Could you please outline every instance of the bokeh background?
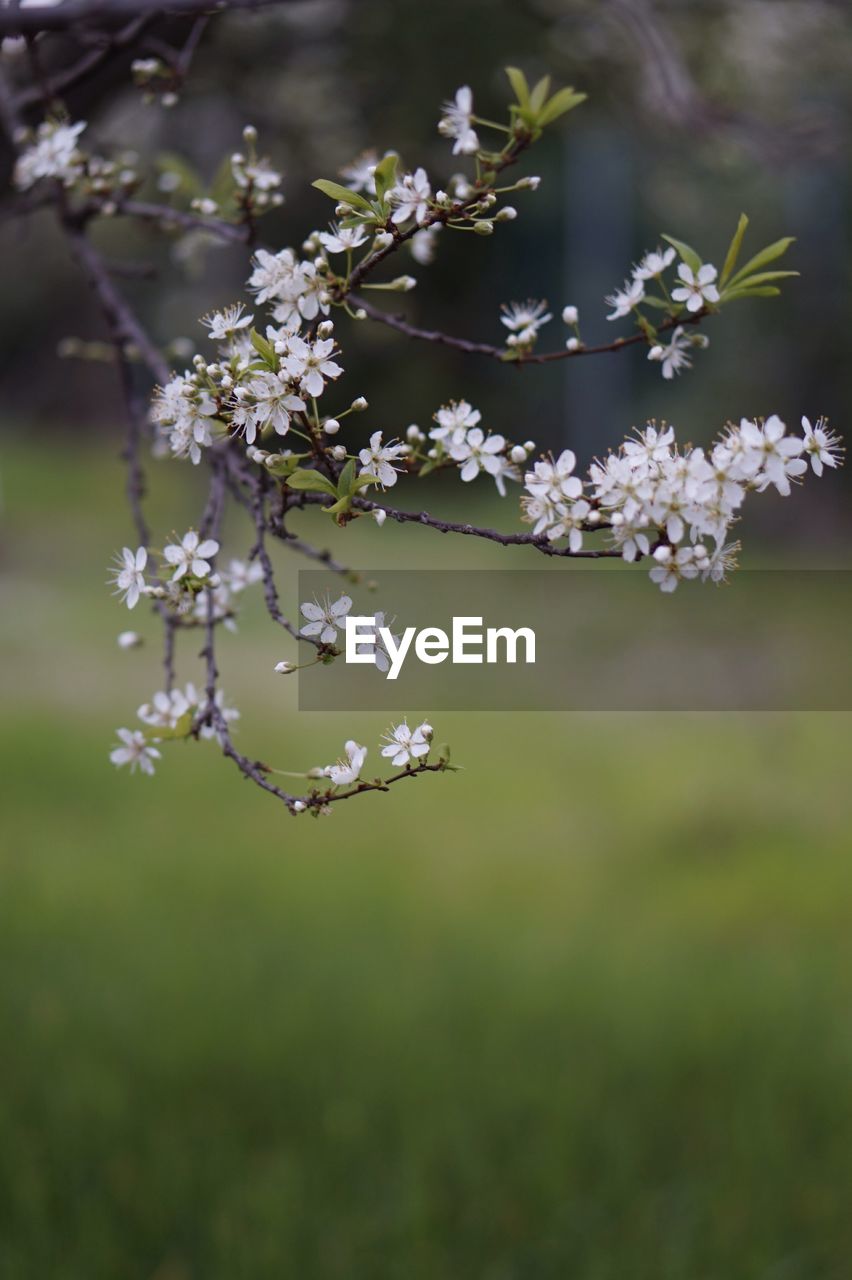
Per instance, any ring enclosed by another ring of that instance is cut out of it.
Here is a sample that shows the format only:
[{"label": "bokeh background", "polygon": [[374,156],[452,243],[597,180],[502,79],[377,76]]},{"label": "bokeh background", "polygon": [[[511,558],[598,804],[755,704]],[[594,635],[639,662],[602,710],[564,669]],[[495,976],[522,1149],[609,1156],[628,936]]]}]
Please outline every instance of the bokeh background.
[{"label": "bokeh background", "polygon": [[[852,858],[848,715],[443,715],[436,728],[464,772],[419,779],[312,821],[291,821],[205,744],[174,745],[154,780],[114,773],[106,758],[115,731],[158,684],[155,622],[133,614],[147,645],[119,653],[114,637],[129,621],[102,584],[110,554],[132,536],[122,496],[122,411],[110,366],[56,357],[64,338],[102,339],[100,319],[47,214],[25,226],[3,220],[0,632],[2,851],[0,863],[0,1275],[5,1280],[259,1280],[270,1277],[538,1280],[844,1280],[852,1267]],[[579,305],[588,342],[609,334],[602,299],[665,230],[719,262],[741,208],[752,215],[752,245],[796,234],[790,265],[803,272],[777,300],[743,302],[707,329],[712,345],[673,386],[638,351],[523,373],[416,346],[374,326],[342,332],[350,390],[371,400],[368,428],[397,432],[452,396],[472,399],[494,431],[576,449],[584,464],[650,413],[699,443],[741,413],[826,414],[844,431],[850,395],[849,145],[852,24],[847,5],[819,0],[660,2],[307,0],[212,22],[179,107],[143,106],[119,61],[69,100],[102,145],[133,146],[146,163],[205,185],[250,120],[286,176],[286,207],[263,224],[268,241],[296,244],[328,211],[310,185],[373,144],[444,175],[453,168],[434,127],[440,100],[470,82],[486,115],[501,110],[506,62],[577,85],[590,99],[539,145],[533,166],[545,179],[514,224],[487,242],[444,234],[437,260],[401,305],[421,322],[496,341],[499,302],[530,296]],[[329,762],[351,732],[375,752],[384,717],[298,713],[291,685],[268,674],[284,653],[256,598],[221,649],[226,690],[242,709],[239,742],[285,769]],[[158,339],[202,342],[197,316],[240,296],[246,254],[185,240],[168,244],[119,221],[98,233],[112,256],[156,264],[159,277],[124,284]],[[849,566],[848,486],[834,475],[784,502],[766,497],[744,523],[745,564]],[[504,549],[451,544],[427,530],[362,528],[336,535],[336,552],[360,568],[507,566]],[[199,491],[190,467],[153,463],[150,513],[155,529],[183,526]],[[482,522],[513,521],[482,485],[473,498]],[[244,555],[251,531],[235,516],[226,529],[226,551]],[[436,487],[435,508],[460,512],[458,486]],[[320,514],[304,513],[300,532],[333,542]],[[193,637],[180,651],[184,679],[200,674]],[[293,602],[295,564],[278,557],[285,599]],[[159,34],[179,40],[187,25],[174,19]],[[7,74],[25,74],[7,50]]]}]

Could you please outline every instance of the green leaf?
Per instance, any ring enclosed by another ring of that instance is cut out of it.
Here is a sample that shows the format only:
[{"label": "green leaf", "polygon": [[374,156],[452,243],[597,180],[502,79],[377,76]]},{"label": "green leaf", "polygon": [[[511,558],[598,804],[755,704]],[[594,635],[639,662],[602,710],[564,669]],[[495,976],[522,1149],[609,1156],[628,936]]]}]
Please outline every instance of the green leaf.
[{"label": "green leaf", "polygon": [[547,99],[550,89],[551,79],[549,75],[546,75],[537,82],[530,95],[529,102],[529,108],[530,112],[537,116],[543,107]]},{"label": "green leaf", "polygon": [[573,88],[567,87],[554,94],[538,114],[538,125],[543,126],[549,124],[587,99],[586,93],[575,92]]},{"label": "green leaf", "polygon": [[738,278],[728,287],[737,289],[746,286],[750,287],[754,285],[765,284],[777,279],[797,277],[801,274],[797,271],[770,271],[757,273],[744,277]]},{"label": "green leaf", "polygon": [[377,197],[379,201],[383,201],[387,192],[395,184],[399,157],[396,153],[391,152],[376,166],[374,175]]},{"label": "green leaf", "polygon": [[764,248],[745,264],[730,280],[730,285],[737,285],[746,277],[751,275],[764,266],[782,256],[794,241],[796,237],[784,237]]},{"label": "green leaf", "polygon": [[691,246],[664,233],[663,232],[662,238],[675,248],[685,264],[695,273],[699,270],[702,264],[700,257],[697,253]]},{"label": "green leaf", "polygon": [[346,463],[341,472],[338,478],[337,487],[337,493],[339,497],[347,497],[351,495],[353,491],[354,481],[355,459],[351,457]]},{"label": "green leaf", "polygon": [[353,208],[371,211],[370,203],[361,195],[338,183],[323,179],[317,179],[311,185],[338,203],[345,203]]},{"label": "green leaf", "polygon": [[763,286],[753,287],[738,286],[727,290],[724,296],[724,301],[728,301],[743,297],[767,297],[780,295],[780,289],[774,286]]},{"label": "green leaf", "polygon": [[272,369],[277,369],[278,361],[273,345],[253,328],[250,330],[250,337],[252,345],[267,365]]},{"label": "green leaf", "polygon": [[361,488],[366,488],[379,483],[378,478],[372,475],[364,475],[362,474],[354,478],[352,492],[357,493]]},{"label": "green leaf", "polygon": [[661,298],[651,295],[646,295],[642,300],[641,306],[650,306],[654,308],[666,310],[671,310],[671,303]]},{"label": "green leaf", "polygon": [[340,496],[337,501],[330,505],[323,508],[324,513],[335,516],[351,511],[351,495],[347,495]]},{"label": "green leaf", "polygon": [[305,491],[323,492],[337,498],[337,491],[331,480],[318,471],[311,469],[297,468],[285,481],[290,488]]},{"label": "green leaf", "polygon": [[525,109],[529,108],[530,98],[530,93],[527,81],[523,71],[515,67],[505,67],[506,73],[517,100],[521,107]]},{"label": "green leaf", "polygon": [[734,268],[738,259],[743,239],[749,220],[746,214],[741,213],[738,223],[727,252],[720,279],[720,285],[724,285]]}]

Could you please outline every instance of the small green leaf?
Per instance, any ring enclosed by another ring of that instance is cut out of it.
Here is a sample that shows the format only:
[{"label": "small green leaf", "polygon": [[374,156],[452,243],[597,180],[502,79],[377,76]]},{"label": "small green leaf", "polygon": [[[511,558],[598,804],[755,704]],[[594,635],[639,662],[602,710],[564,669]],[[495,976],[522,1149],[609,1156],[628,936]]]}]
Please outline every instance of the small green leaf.
[{"label": "small green leaf", "polygon": [[646,295],[642,300],[641,305],[659,309],[667,310],[671,310],[671,304],[664,299],[651,295]]},{"label": "small green leaf", "polygon": [[573,88],[569,87],[561,90],[554,94],[538,114],[538,125],[544,126],[549,124],[587,99],[586,93],[575,92]]},{"label": "small green leaf", "polygon": [[339,497],[347,497],[351,495],[353,491],[354,480],[355,458],[350,458],[346,463],[341,472],[338,478],[337,487],[337,493]]},{"label": "small green leaf", "polygon": [[333,497],[337,497],[337,491],[331,480],[318,471],[311,469],[297,468],[286,480],[287,485],[291,488],[298,490],[320,492],[326,493]]},{"label": "small green leaf", "polygon": [[700,257],[697,253],[691,246],[664,233],[663,232],[662,238],[675,248],[683,261],[693,272],[694,274],[698,272],[702,264]]},{"label": "small green leaf", "polygon": [[796,277],[801,274],[797,271],[768,271],[753,274],[745,277],[738,278],[728,287],[737,289],[746,286],[750,287],[761,284],[765,284],[778,279]]},{"label": "small green leaf", "polygon": [[767,297],[780,295],[780,289],[774,286],[759,286],[754,288],[741,286],[738,286],[733,288],[729,288],[724,295],[724,301],[728,301],[744,297]]},{"label": "small green leaf", "polygon": [[738,259],[744,235],[749,221],[746,214],[741,213],[736,229],[727,252],[720,279],[720,285],[724,285],[734,268]]},{"label": "small green leaf", "polygon": [[378,200],[383,201],[387,193],[395,184],[399,156],[391,151],[376,167],[374,173],[376,191]]},{"label": "small green leaf", "polygon": [[356,209],[362,209],[366,211],[372,211],[369,201],[359,194],[340,184],[329,180],[317,179],[311,185],[338,203],[344,203]]},{"label": "small green leaf", "polygon": [[506,73],[516,97],[517,101],[523,109],[528,109],[530,101],[530,93],[527,81],[523,71],[515,67],[505,67]]},{"label": "small green leaf", "polygon": [[764,266],[782,256],[794,241],[796,237],[785,237],[767,246],[746,263],[730,280],[730,285],[737,285],[748,276],[752,275]]},{"label": "small green leaf", "polygon": [[267,365],[273,369],[277,369],[278,365],[278,360],[273,345],[253,328],[250,330],[250,337],[252,345]]},{"label": "small green leaf", "polygon": [[340,497],[337,501],[323,509],[325,513],[335,516],[351,511],[351,496],[347,494]]},{"label": "small green leaf", "polygon": [[529,102],[529,109],[536,117],[543,107],[547,99],[550,89],[551,79],[549,75],[546,75],[537,82],[530,95]]},{"label": "small green leaf", "polygon": [[377,477],[369,474],[361,474],[353,479],[352,493],[357,493],[360,489],[378,485],[379,482]]}]

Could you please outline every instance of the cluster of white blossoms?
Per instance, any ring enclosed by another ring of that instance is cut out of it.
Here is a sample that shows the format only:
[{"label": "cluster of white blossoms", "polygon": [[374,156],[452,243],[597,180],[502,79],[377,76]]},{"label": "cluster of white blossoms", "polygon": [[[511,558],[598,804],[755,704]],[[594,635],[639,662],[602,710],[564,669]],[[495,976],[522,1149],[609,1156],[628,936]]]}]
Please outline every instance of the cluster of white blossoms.
[{"label": "cluster of white blossoms", "polygon": [[82,184],[81,190],[100,199],[102,213],[115,212],[117,200],[131,192],[140,180],[135,166],[136,158],[134,153],[123,154],[114,159],[88,154],[79,146],[79,137],[87,127],[85,122],[74,123],[50,120],[39,125],[28,144],[23,146],[17,158],[13,175],[14,185],[21,191],[29,190],[44,180],[57,182],[70,189]]},{"label": "cluster of white blossoms", "polygon": [[[410,768],[426,762],[431,748],[434,731],[429,722],[423,722],[412,729],[404,719],[401,724],[391,727],[382,737],[381,756],[390,760],[393,766],[399,768]],[[368,752],[367,747],[360,745],[354,740],[346,740],[343,756],[334,764],[314,769],[306,776],[328,778],[335,787],[351,786],[360,780]]]},{"label": "cluster of white blossoms", "polygon": [[[579,476],[573,451],[546,456],[532,439],[521,443],[483,423],[481,412],[462,396],[439,406],[427,430],[366,420],[366,430],[353,430],[368,400],[339,392],[346,372],[337,321],[382,321],[405,334],[508,362],[531,363],[638,345],[667,381],[690,367],[693,352],[708,343],[696,326],[737,299],[773,295],[779,279],[796,273],[767,269],[788,250],[789,237],[767,246],[737,268],[748,220],[742,215],[719,270],[686,243],[668,236],[633,267],[623,285],[606,298],[609,321],[632,320],[633,336],[587,349],[576,304],[553,308],[536,296],[501,306],[499,346],[428,331],[367,303],[366,290],[408,294],[417,280],[387,269],[401,249],[425,266],[452,230],[488,237],[520,216],[506,195],[537,190],[538,176],[505,177],[548,124],[583,101],[570,87],[551,94],[547,76],[532,88],[518,69],[506,69],[513,93],[506,125],[478,117],[471,88],[464,84],[444,105],[437,129],[471,171],[437,178],[422,167],[407,168],[395,151],[363,153],[333,181],[321,177],[313,185],[333,203],[333,216],[294,247],[255,250],[246,284],[246,298],[221,307],[203,318],[213,355],[181,353],[181,368],[155,392],[151,409],[156,451],[199,465],[210,454],[214,472],[240,502],[257,521],[259,557],[218,568],[219,540],[190,531],[164,546],[152,570],[153,547],[123,548],[111,574],[116,590],[130,609],[146,596],[171,628],[207,626],[212,669],[212,624],[233,626],[236,594],[262,579],[269,612],[293,637],[313,648],[309,662],[276,662],[277,675],[336,660],[353,602],[347,594],[301,602],[298,626],[281,618],[263,535],[285,536],[282,516],[314,502],[342,528],[361,517],[383,524],[412,519],[412,512],[385,505],[384,493],[405,479],[453,469],[464,484],[489,476],[503,497],[509,481],[523,486],[520,519],[533,527],[528,536],[455,525],[421,512],[420,523],[508,542],[529,542],[548,554],[620,556],[626,563],[647,559],[651,580],[667,593],[687,579],[723,580],[739,546],[730,540],[747,494],[772,489],[786,496],[810,467],[816,475],[841,464],[841,442],[822,419],[791,433],[777,416],[731,424],[710,448],[678,447],[672,426],[650,423]],[[361,781],[368,750],[352,736],[337,763],[295,775],[323,781],[305,797],[284,793],[264,775],[276,772],[233,751],[226,726],[237,715],[216,692],[214,706],[191,685],[168,687],[138,709],[143,729],[121,729],[112,762],[151,773],[164,741],[173,737],[215,737],[248,777],[280,796],[292,812],[326,812],[333,800],[385,784]],[[247,126],[244,149],[229,159],[234,191],[221,205],[209,195],[192,201],[196,213],[251,230],[254,214],[281,202],[281,173],[256,152],[256,132]],[[16,182],[24,189],[46,176],[71,185],[98,167],[76,149],[81,126],[44,125],[17,163]],[[427,767],[433,728],[404,721],[386,732],[380,754],[397,769],[450,768],[448,754]],[[386,673],[399,638],[373,608],[373,634],[361,626],[355,644]],[[558,314],[564,328],[557,349],[540,354],[536,344]],[[495,150],[481,141],[491,129],[501,134]],[[136,633],[127,633],[122,648],[136,648]]]},{"label": "cluster of white blossoms", "polygon": [[43,179],[54,179],[69,188],[84,174],[85,156],[78,146],[79,137],[86,127],[86,122],[68,123],[46,121],[38,126],[33,141],[21,151],[16,162],[13,180],[19,190],[27,190]]},{"label": "cluster of white blossoms", "polygon": [[566,537],[572,553],[581,551],[585,534],[605,529],[625,561],[632,562],[641,556],[652,556],[651,579],[665,591],[673,591],[681,580],[699,577],[719,582],[734,565],[737,546],[726,541],[748,493],[773,487],[782,497],[791,494],[791,483],[800,480],[810,462],[815,475],[839,465],[842,455],[839,439],[821,419],[815,426],[803,416],[801,436],[788,433],[784,424],[775,414],[765,421],[742,420],[739,426],[731,425],[708,451],[698,447],[679,451],[673,428],[650,425],[605,458],[592,464],[585,482],[575,475],[576,457],[569,449],[556,458],[538,461],[525,477],[524,518],[554,543]]},{"label": "cluster of white blossoms", "polygon": [[[151,700],[138,708],[137,717],[146,726],[146,730],[121,728],[115,730],[120,742],[110,753],[110,760],[117,768],[128,764],[132,774],[138,768],[149,776],[155,772],[155,761],[161,758],[160,747],[164,741],[188,736],[191,732],[203,739],[221,739],[221,730],[206,720],[209,704],[207,692],[200,692],[191,682],[183,687],[154,693]],[[237,709],[226,704],[223,692],[218,690],[214,699],[218,715],[226,725],[238,719],[240,714]]]}]

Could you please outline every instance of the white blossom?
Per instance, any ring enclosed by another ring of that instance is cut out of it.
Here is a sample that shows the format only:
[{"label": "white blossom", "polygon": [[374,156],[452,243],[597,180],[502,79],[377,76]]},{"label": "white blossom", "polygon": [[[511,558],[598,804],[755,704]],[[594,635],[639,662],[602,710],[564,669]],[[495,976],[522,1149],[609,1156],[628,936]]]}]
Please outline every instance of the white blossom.
[{"label": "white blossom", "polygon": [[303,602],[300,606],[300,611],[307,622],[300,628],[300,634],[307,637],[317,637],[322,644],[333,644],[337,638],[338,630],[344,628],[346,616],[352,608],[352,601],[349,596],[343,595],[333,603],[328,596],[321,602],[316,599],[310,602]]},{"label": "white blossom", "polygon": [[[184,692],[177,688],[170,691],[159,691],[154,694],[150,702],[141,705],[137,712],[138,717],[144,724],[170,731],[175,729],[180,721],[189,711],[191,705]],[[189,686],[193,693],[195,688]],[[198,700],[194,697],[193,702]]]},{"label": "white blossom", "polygon": [[718,270],[711,264],[703,264],[695,274],[688,265],[681,262],[677,273],[683,285],[671,291],[672,300],[685,303],[687,311],[693,313],[701,310],[705,302],[716,303],[721,299],[715,282]]},{"label": "white blossom", "polygon": [[419,167],[414,172],[404,175],[403,179],[392,188],[389,194],[390,201],[396,206],[391,220],[396,224],[401,224],[413,218],[418,224],[422,224],[428,216],[431,187],[425,169]]},{"label": "white blossom", "polygon": [[345,184],[353,191],[357,193],[362,192],[374,197],[376,193],[374,177],[374,172],[379,159],[375,150],[366,150],[350,163],[344,166],[339,172]]},{"label": "white blossom", "polygon": [[813,427],[808,417],[802,416],[801,423],[804,433],[804,454],[809,458],[814,475],[822,476],[824,466],[835,468],[840,465],[843,451],[837,434],[828,429],[826,419],[819,418]]},{"label": "white blossom", "polygon": [[479,148],[479,140],[473,125],[473,96],[470,86],[463,86],[457,90],[453,100],[444,103],[442,116],[438,125],[438,130],[443,136],[455,139],[453,154],[475,154]]},{"label": "white blossom", "polygon": [[605,302],[614,309],[606,316],[610,322],[628,315],[644,298],[645,294],[643,280],[632,279],[625,282],[621,290],[617,290],[614,294],[606,297]]},{"label": "white blossom", "polygon": [[559,502],[565,499],[573,500],[580,497],[583,488],[581,479],[573,474],[576,464],[576,455],[570,450],[564,450],[555,461],[544,459],[535,463],[532,471],[526,473],[524,479],[525,490],[534,497],[542,498],[552,502]]},{"label": "white blossom", "polygon": [[433,731],[431,726],[426,721],[412,730],[404,720],[400,725],[391,727],[382,737],[388,744],[380,750],[383,757],[390,758],[394,767],[406,766],[410,761],[416,761],[428,755],[430,748]]},{"label": "white blossom", "polygon": [[324,773],[332,782],[336,786],[344,786],[351,785],[359,779],[362,768],[367,755],[367,748],[350,739],[344,745],[344,756],[336,764],[325,767]]},{"label": "white blossom", "polygon": [[408,446],[390,441],[386,444],[382,444],[382,431],[377,431],[370,436],[369,447],[360,450],[359,457],[361,465],[360,474],[374,476],[382,487],[391,487],[397,483],[397,472],[404,469],[394,464],[408,453]]},{"label": "white blossom", "polygon": [[669,247],[664,250],[660,246],[655,250],[646,254],[640,262],[633,269],[632,275],[634,280],[645,281],[661,275],[671,264],[677,254],[673,247]]},{"label": "white blossom", "polygon": [[147,550],[143,545],[134,551],[130,548],[124,547],[119,555],[115,556],[115,567],[111,570],[113,583],[116,589],[115,593],[121,596],[123,602],[127,604],[128,609],[133,609],[146,588],[144,572],[147,562]]},{"label": "white blossom", "polygon": [[39,125],[34,142],[23,150],[16,162],[13,179],[15,186],[21,190],[28,190],[41,179],[50,178],[58,180],[66,187],[72,186],[82,174],[84,169],[84,158],[78,150],[78,138],[86,127],[85,121],[69,124],[47,121]]},{"label": "white blossom", "polygon": [[118,647],[124,650],[127,650],[141,646],[143,642],[142,638],[138,633],[128,630],[120,633],[117,638]]},{"label": "white blossom", "polygon": [[475,427],[467,431],[463,438],[452,443],[449,449],[450,456],[461,465],[460,476],[462,481],[469,482],[476,478],[480,471],[485,471],[497,479],[499,489],[504,475],[505,460],[498,457],[505,449],[506,441],[502,435],[496,434],[486,436],[480,427]]},{"label": "white blossom", "polygon": [[464,438],[466,431],[473,427],[477,426],[481,419],[481,413],[464,400],[457,402],[451,401],[449,405],[442,406],[434,415],[437,426],[429,431],[430,439],[441,441],[459,442]]},{"label": "white blossom", "polygon": [[319,239],[326,251],[333,254],[341,253],[354,250],[362,246],[367,240],[367,232],[361,227],[341,228],[335,224],[331,224],[332,228],[330,233],[326,232],[319,233]]},{"label": "white blossom", "polygon": [[537,301],[529,300],[523,303],[515,302],[502,305],[501,309],[504,313],[501,317],[501,322],[510,330],[517,333],[523,332],[534,337],[542,326],[552,320],[552,315],[547,310],[547,304],[545,300]]},{"label": "white blossom", "polygon": [[163,554],[166,562],[175,568],[171,581],[177,581],[188,573],[199,579],[205,578],[210,572],[209,557],[215,556],[219,549],[219,543],[212,538],[199,542],[199,534],[192,529],[183,536],[180,543],[172,543],[165,546]]},{"label": "white blossom", "polygon": [[306,407],[305,402],[290,389],[290,374],[282,373],[263,372],[258,374],[237,390],[232,413],[232,426],[239,432],[243,434],[248,445],[252,445],[258,433],[270,425],[278,435],[285,436],[289,430],[292,413],[304,411]]},{"label": "white blossom", "polygon": [[415,232],[409,243],[411,253],[416,262],[422,265],[428,265],[434,260],[440,226],[437,224],[426,228],[422,228]]},{"label": "white blossom", "polygon": [[685,334],[682,326],[677,326],[673,331],[670,341],[665,344],[656,344],[649,350],[648,360],[661,362],[663,379],[670,380],[682,369],[691,367],[691,360],[688,353],[692,345],[691,339]]},{"label": "white blossom", "polygon": [[222,578],[232,592],[239,593],[252,584],[262,581],[263,577],[263,567],[259,560],[244,561],[237,559],[231,559],[226,569],[222,571]]},{"label": "white blossom", "polygon": [[288,339],[286,353],[282,360],[282,368],[293,381],[298,382],[301,393],[313,397],[322,396],[326,379],[336,380],[343,372],[342,367],[331,359],[335,346],[333,338],[319,339],[310,344],[296,334]]},{"label": "white blossom", "polygon": [[209,330],[210,339],[216,341],[223,341],[234,336],[237,332],[250,326],[254,318],[252,314],[244,312],[244,307],[242,303],[237,303],[219,312],[214,312],[203,318],[202,322]]},{"label": "white blossom", "polygon": [[154,761],[161,758],[161,752],[150,743],[141,730],[132,730],[120,727],[116,732],[123,745],[115,747],[110,753],[110,760],[117,768],[129,764],[132,774],[138,766],[145,774],[153,775],[155,771]]}]

